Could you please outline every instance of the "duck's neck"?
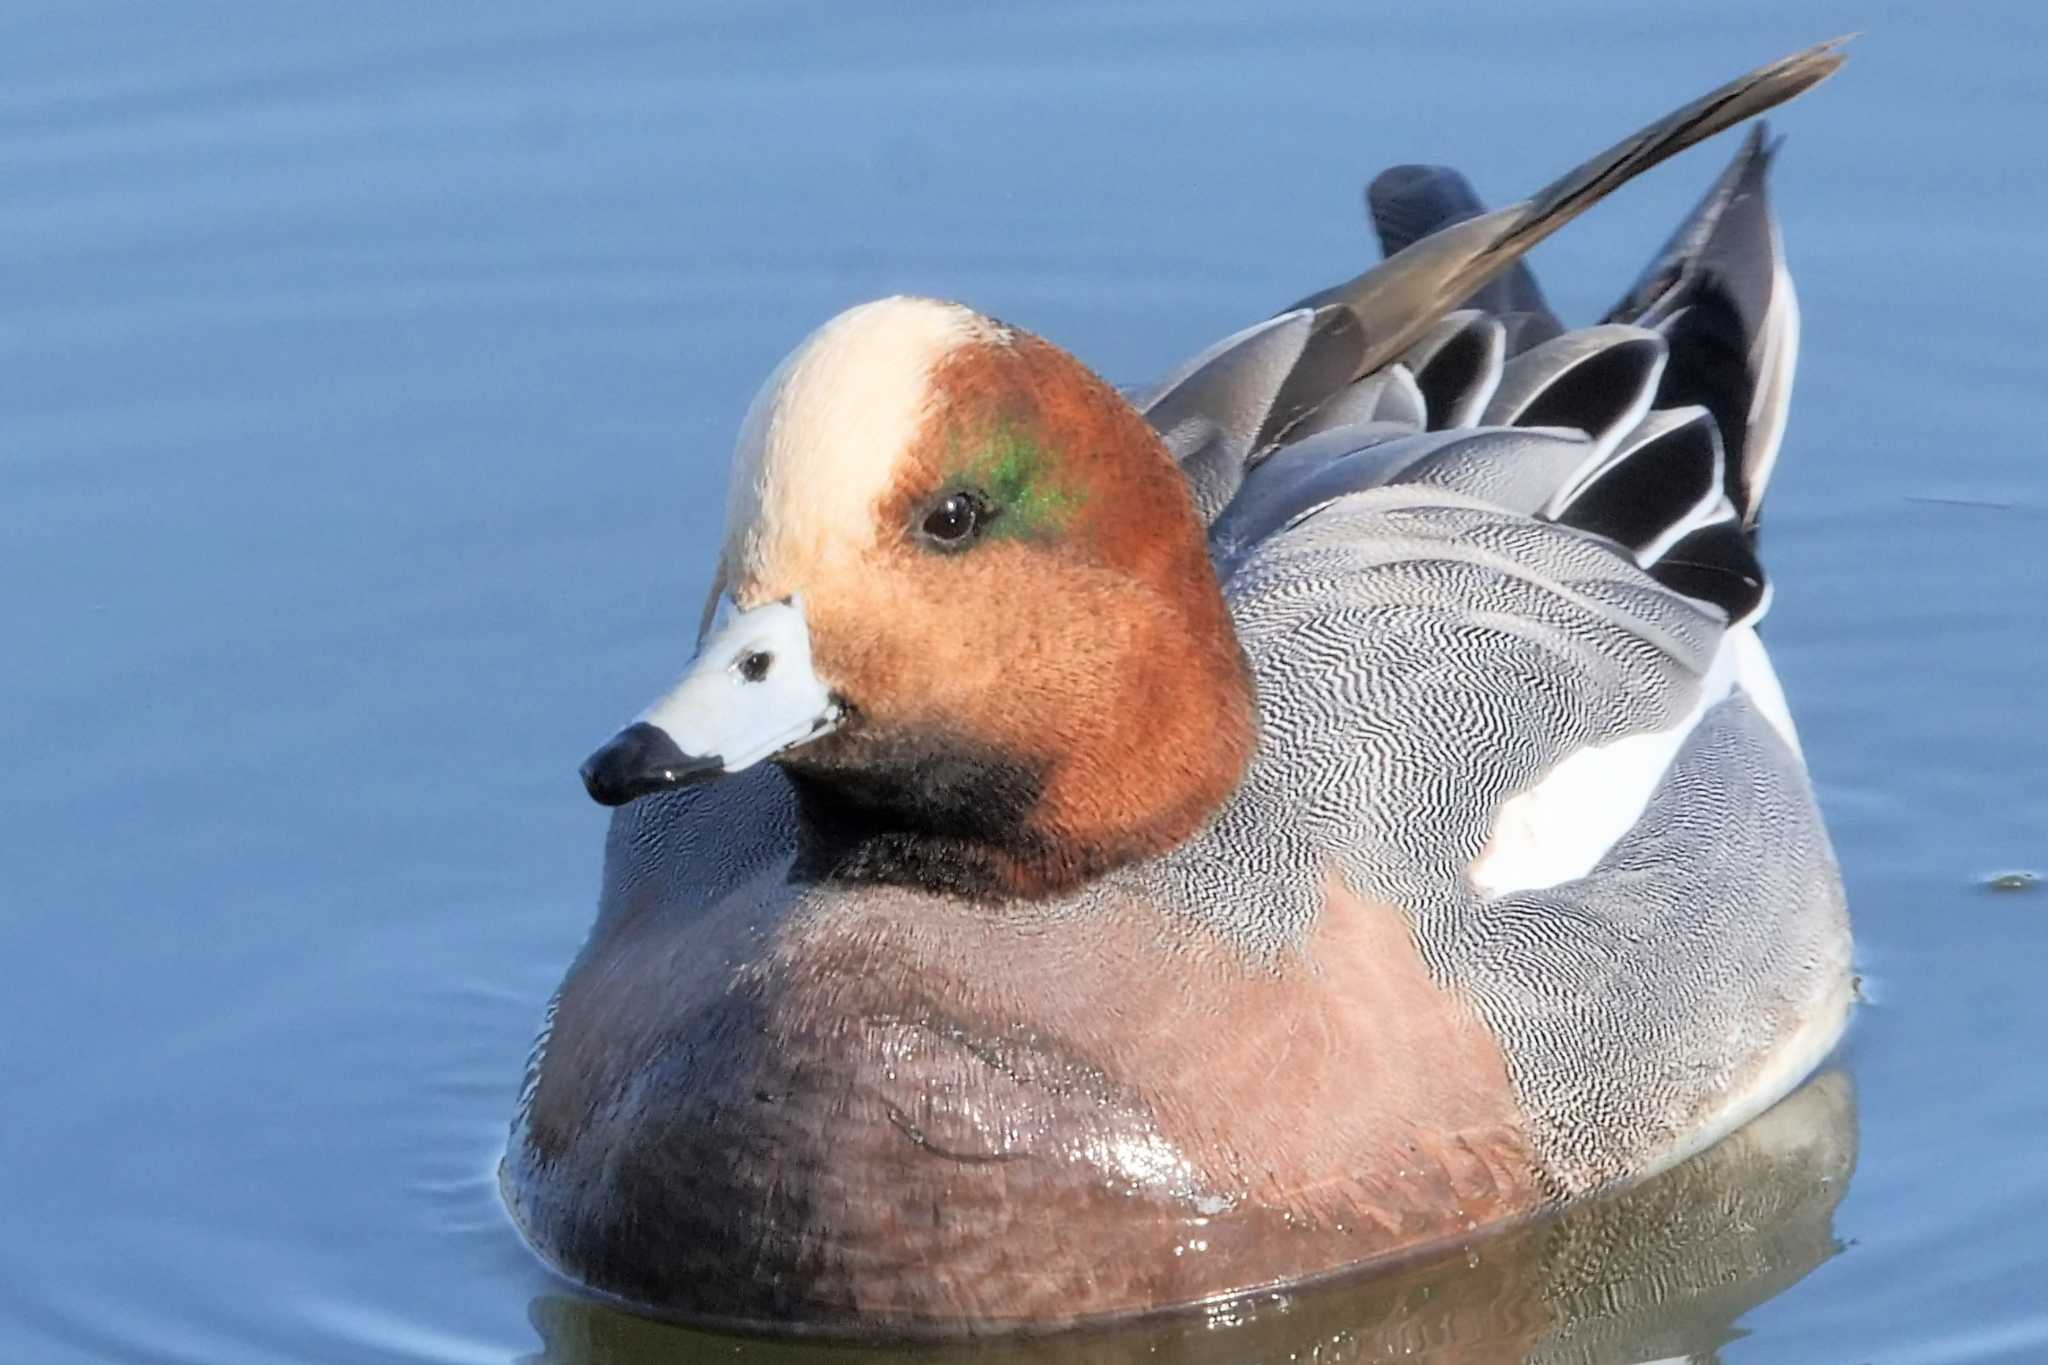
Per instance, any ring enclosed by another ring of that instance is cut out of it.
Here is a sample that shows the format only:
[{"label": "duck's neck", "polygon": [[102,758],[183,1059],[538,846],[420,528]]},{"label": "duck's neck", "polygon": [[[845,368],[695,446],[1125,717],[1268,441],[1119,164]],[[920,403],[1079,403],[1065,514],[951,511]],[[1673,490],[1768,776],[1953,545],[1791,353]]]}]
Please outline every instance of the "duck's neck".
[{"label": "duck's neck", "polygon": [[1110,725],[1092,724],[1092,743],[1067,747],[1054,727],[1039,754],[986,749],[953,735],[869,736],[786,764],[799,798],[801,830],[797,875],[807,880],[895,884],[985,901],[1038,900],[1069,894],[1107,873],[1168,851],[1200,830],[1237,788],[1255,746],[1256,722],[1251,680],[1226,618],[1208,635],[1224,645],[1181,655],[1174,665],[1134,668],[1115,690]]},{"label": "duck's neck", "polygon": [[1045,896],[1076,886],[1114,865],[1102,852],[1048,841],[1035,831],[1031,817],[1043,794],[1044,775],[998,756],[918,748],[852,768],[789,767],[799,799],[800,835],[797,877],[826,882],[898,884],[982,901]]}]

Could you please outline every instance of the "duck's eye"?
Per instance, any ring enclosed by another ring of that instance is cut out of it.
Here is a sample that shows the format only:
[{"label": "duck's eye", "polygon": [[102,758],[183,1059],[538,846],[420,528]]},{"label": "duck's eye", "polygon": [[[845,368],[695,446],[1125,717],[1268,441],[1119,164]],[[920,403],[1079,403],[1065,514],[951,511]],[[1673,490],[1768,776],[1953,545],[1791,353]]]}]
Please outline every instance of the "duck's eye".
[{"label": "duck's eye", "polygon": [[989,505],[981,494],[971,489],[946,494],[926,512],[920,528],[923,535],[943,548],[956,549],[969,544],[983,530],[989,519]]}]

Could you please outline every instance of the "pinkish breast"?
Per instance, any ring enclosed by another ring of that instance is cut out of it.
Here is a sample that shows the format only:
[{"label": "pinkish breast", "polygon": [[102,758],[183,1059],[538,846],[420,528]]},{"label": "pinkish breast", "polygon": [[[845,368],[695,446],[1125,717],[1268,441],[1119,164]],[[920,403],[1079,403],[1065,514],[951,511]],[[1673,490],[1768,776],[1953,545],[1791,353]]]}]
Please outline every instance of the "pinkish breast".
[{"label": "pinkish breast", "polygon": [[1307,949],[1280,962],[1257,962],[1150,906],[1114,903],[1082,917],[1053,918],[1026,906],[987,908],[886,889],[792,895],[769,880],[688,922],[655,910],[612,926],[565,983],[532,1104],[506,1164],[507,1198],[535,1246],[575,1279],[665,1312],[703,1318],[858,1328],[1040,1325],[1164,1308],[1440,1244],[1538,1207],[1539,1181],[1498,1048],[1467,1007],[1429,981],[1397,910],[1334,892]]}]

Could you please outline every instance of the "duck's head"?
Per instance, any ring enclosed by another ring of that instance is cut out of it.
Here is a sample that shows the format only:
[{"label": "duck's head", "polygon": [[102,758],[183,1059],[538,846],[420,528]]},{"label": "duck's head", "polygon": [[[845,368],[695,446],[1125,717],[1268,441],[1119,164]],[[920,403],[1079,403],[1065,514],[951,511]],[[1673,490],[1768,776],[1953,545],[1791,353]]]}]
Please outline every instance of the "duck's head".
[{"label": "duck's head", "polygon": [[848,310],[811,335],[770,377],[748,413],[736,451],[723,545],[696,655],[673,690],[583,765],[590,794],[607,805],[775,761],[791,776],[802,799],[806,875],[909,883],[974,896],[1047,896],[1186,839],[1236,786],[1254,741],[1252,690],[1187,483],[1145,419],[1113,389],[1056,346],[951,303],[895,297]]}]

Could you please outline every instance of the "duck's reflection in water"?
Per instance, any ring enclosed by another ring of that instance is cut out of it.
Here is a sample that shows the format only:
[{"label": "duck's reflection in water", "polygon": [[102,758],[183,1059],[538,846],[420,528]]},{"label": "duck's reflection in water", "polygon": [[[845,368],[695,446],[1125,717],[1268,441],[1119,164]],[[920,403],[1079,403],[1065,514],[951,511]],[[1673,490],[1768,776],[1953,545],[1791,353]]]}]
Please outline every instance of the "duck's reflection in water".
[{"label": "duck's reflection in water", "polygon": [[1252,1299],[1170,1319],[1049,1338],[951,1346],[853,1347],[720,1337],[637,1318],[609,1306],[566,1295],[542,1296],[531,1307],[547,1365],[651,1365],[655,1362],[735,1361],[795,1365],[887,1360],[1009,1362],[1427,1362],[1626,1362],[1714,1359],[1741,1315],[1785,1290],[1836,1252],[1832,1218],[1855,1165],[1858,1138],[1853,1084],[1845,1071],[1826,1071],[1717,1147],[1641,1186],[1425,1264]]}]

